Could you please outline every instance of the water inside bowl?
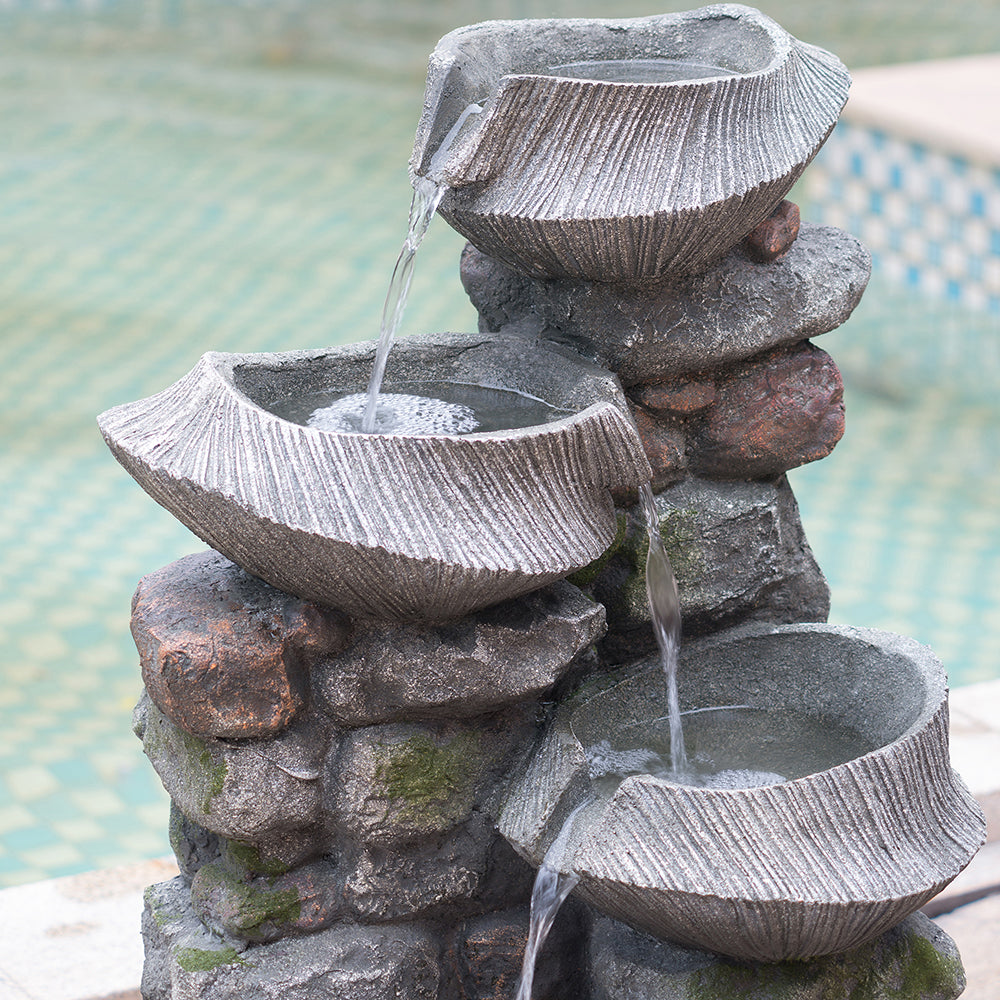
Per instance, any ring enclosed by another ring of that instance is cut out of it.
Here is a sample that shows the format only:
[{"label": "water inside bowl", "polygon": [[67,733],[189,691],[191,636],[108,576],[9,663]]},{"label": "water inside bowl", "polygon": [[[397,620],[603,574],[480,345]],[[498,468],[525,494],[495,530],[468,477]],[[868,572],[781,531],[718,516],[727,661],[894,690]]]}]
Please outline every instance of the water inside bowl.
[{"label": "water inside bowl", "polygon": [[[376,418],[376,432],[422,435],[445,435],[507,430],[543,424],[570,415],[571,411],[555,407],[541,399],[511,390],[461,383],[439,382],[420,382],[395,385],[379,396]],[[286,420],[324,430],[360,434],[367,393],[319,390],[286,396],[267,405],[267,409]]]},{"label": "water inside bowl", "polygon": [[837,766],[877,749],[871,741],[837,720],[786,709],[770,710],[728,705],[683,713],[684,734],[689,766],[680,774],[671,767],[670,731],[667,717],[626,726],[587,749],[589,765],[595,783],[614,788],[629,775],[648,774],[672,782],[712,788],[744,788],[790,781]]},{"label": "water inside bowl", "polygon": [[547,74],[558,77],[609,82],[649,84],[654,83],[666,83],[736,76],[736,71],[717,65],[670,58],[650,58],[646,59],[614,59],[581,61],[550,67]]}]

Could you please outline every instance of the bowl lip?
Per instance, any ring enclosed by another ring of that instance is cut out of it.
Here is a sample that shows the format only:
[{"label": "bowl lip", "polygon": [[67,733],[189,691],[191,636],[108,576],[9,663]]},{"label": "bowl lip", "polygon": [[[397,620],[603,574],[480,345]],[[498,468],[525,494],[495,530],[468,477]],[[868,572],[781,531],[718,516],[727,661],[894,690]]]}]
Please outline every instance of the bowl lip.
[{"label": "bowl lip", "polygon": [[[690,643],[690,655],[696,655],[703,650],[762,638],[803,635],[828,635],[841,637],[883,650],[891,643],[915,666],[923,681],[923,703],[914,721],[894,738],[851,760],[782,783],[744,788],[709,788],[675,782],[645,774],[626,776],[619,785],[609,802],[619,795],[621,789],[639,784],[674,789],[678,794],[695,800],[723,798],[755,798],[761,795],[794,795],[798,788],[852,772],[860,762],[893,754],[897,749],[914,744],[934,719],[947,705],[947,676],[944,666],[930,648],[909,637],[881,629],[822,623],[793,623],[773,626],[743,626],[721,632]],[[565,727],[586,756],[587,745],[577,734],[572,717],[592,702],[612,697],[619,686],[632,682],[652,669],[658,669],[659,653],[654,653],[622,667],[612,682],[587,696],[585,688],[566,702],[556,714],[555,725]],[[680,677],[683,678],[683,659],[680,666]]]},{"label": "bowl lip", "polygon": [[[427,174],[439,144],[432,146],[433,135],[442,138],[437,109],[443,97],[452,92],[448,82],[455,70],[459,71],[466,60],[475,61],[478,48],[493,45],[499,31],[513,39],[537,37],[538,33],[556,31],[563,36],[570,35],[575,39],[601,29],[622,33],[635,29],[665,36],[692,23],[729,20],[745,31],[756,29],[764,33],[771,47],[769,57],[756,69],[694,79],[656,82],[619,81],[559,76],[540,70],[498,73],[487,97],[469,92],[467,99],[481,104],[483,113],[476,115],[474,123],[457,137],[444,165],[443,176],[451,188],[460,188],[470,183],[472,178],[463,179],[466,161],[471,159],[511,89],[540,86],[550,89],[612,94],[630,91],[665,95],[680,92],[696,95],[741,81],[750,81],[781,74],[794,53],[817,52],[839,64],[846,82],[850,82],[847,70],[833,54],[795,38],[780,24],[756,8],[736,3],[719,3],[689,10],[631,18],[573,18],[495,19],[458,27],[442,37],[431,53],[424,95],[424,103],[409,164],[410,181]],[[846,99],[846,85],[837,112]]]},{"label": "bowl lip", "polygon": [[[349,357],[359,361],[374,357],[376,341],[363,341],[338,347],[278,352],[205,352],[198,364],[218,382],[218,387],[266,421],[295,428],[297,433],[332,442],[347,440],[360,447],[384,448],[389,442],[405,448],[410,441],[415,447],[430,442],[447,442],[456,447],[468,447],[477,442],[497,440],[516,441],[563,435],[604,414],[612,413],[631,421],[623,392],[619,388],[620,404],[611,398],[598,399],[586,406],[544,423],[491,431],[474,431],[464,434],[423,434],[384,432],[369,434],[339,431],[312,427],[280,416],[258,402],[236,384],[235,371],[241,367],[264,367],[291,363],[307,365],[326,360],[334,364]],[[397,357],[408,351],[455,345],[467,340],[470,347],[481,346],[502,353],[503,344],[524,348],[524,338],[508,334],[426,334],[402,339],[392,346]],[[532,355],[556,359],[579,370],[581,380],[606,381],[608,372],[582,357],[540,346],[532,348]],[[545,403],[555,410],[568,410],[568,406],[554,404],[543,397],[505,386],[478,384],[484,387],[513,393]],[[441,378],[433,381],[473,385],[477,383]]]},{"label": "bowl lip", "polygon": [[467,44],[476,45],[488,40],[501,28],[530,35],[542,27],[558,28],[561,34],[577,36],[587,31],[603,28],[613,31],[647,28],[665,32],[688,24],[713,20],[743,22],[763,30],[773,48],[770,58],[758,70],[738,71],[690,80],[658,81],[645,82],[604,80],[581,77],[568,77],[539,70],[504,73],[499,78],[498,94],[506,80],[544,80],[565,83],[595,85],[600,89],[637,88],[657,90],[715,84],[720,80],[752,78],[778,70],[788,58],[795,44],[802,44],[775,20],[756,8],[741,3],[716,3],[686,10],[629,18],[554,18],[492,19],[455,28],[440,39],[432,53],[432,59],[447,61],[463,54]]},{"label": "bowl lip", "polygon": [[667,81],[627,81],[605,80],[583,77],[569,77],[549,72],[526,72],[505,74],[501,79],[498,98],[507,81],[535,80],[556,81],[554,86],[559,87],[569,84],[599,91],[604,90],[638,89],[669,92],[678,89],[708,89],[717,85],[721,80],[738,81],[757,78],[779,71],[788,59],[797,40],[776,21],[757,9],[746,5],[734,4],[714,4],[692,10],[625,19],[563,19],[562,23],[571,26],[579,25],[606,26],[610,28],[648,26],[665,30],[677,28],[691,22],[728,19],[737,22],[742,30],[747,30],[747,25],[753,25],[764,30],[773,48],[770,59],[756,70],[721,73],[713,76]]}]

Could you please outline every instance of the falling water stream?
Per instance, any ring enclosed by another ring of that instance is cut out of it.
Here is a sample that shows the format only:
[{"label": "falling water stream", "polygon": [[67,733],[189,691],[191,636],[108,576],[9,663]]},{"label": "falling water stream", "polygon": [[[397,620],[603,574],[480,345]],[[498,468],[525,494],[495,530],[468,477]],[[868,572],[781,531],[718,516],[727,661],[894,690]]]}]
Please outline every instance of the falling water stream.
[{"label": "falling water stream", "polygon": [[[670,779],[682,781],[690,768],[685,751],[677,687],[677,673],[681,628],[680,604],[676,580],[659,531],[659,520],[651,485],[646,483],[640,489],[640,504],[649,541],[646,565],[646,586],[652,621],[666,681],[670,744]],[[624,775],[621,767],[635,757],[598,750],[590,760],[593,785],[591,791],[570,813],[546,854],[536,876],[531,899],[528,938],[516,1000],[531,1000],[535,962],[559,909],[579,880],[579,876],[570,867],[566,872],[566,853],[574,821],[581,811],[596,800],[600,787],[616,786]],[[641,758],[644,766],[650,755],[646,754]]]},{"label": "falling water stream", "polygon": [[462,112],[433,155],[426,175],[414,178],[414,191],[410,209],[408,231],[394,269],[384,304],[374,367],[368,387],[361,427],[362,433],[374,433],[378,428],[378,402],[388,357],[404,312],[412,278],[416,254],[425,236],[431,221],[447,189],[442,175],[447,155],[469,117],[482,111],[482,106],[470,103]]},{"label": "falling water stream", "polygon": [[669,723],[671,771],[676,778],[682,777],[688,770],[678,696],[677,675],[681,630],[680,604],[676,580],[659,531],[659,520],[651,485],[647,483],[638,490],[649,542],[645,572],[647,594],[653,627],[659,650],[667,687],[667,706]]}]

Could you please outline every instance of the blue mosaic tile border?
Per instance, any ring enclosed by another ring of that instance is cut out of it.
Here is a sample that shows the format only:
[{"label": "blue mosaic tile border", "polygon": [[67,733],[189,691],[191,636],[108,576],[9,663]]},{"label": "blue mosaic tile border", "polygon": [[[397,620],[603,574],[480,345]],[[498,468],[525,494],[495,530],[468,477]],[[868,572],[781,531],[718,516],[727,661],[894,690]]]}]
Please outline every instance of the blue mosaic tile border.
[{"label": "blue mosaic tile border", "polygon": [[872,250],[874,267],[892,282],[961,307],[1000,315],[1000,166],[987,167],[877,129],[842,121],[804,177],[815,220],[842,228],[861,238]]}]

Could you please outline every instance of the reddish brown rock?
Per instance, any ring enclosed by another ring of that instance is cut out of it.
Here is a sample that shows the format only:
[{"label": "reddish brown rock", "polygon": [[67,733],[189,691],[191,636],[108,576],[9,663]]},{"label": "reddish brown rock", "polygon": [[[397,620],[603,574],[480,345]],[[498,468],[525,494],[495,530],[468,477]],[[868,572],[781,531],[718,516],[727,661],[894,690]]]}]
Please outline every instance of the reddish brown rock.
[{"label": "reddish brown rock", "polygon": [[744,240],[744,249],[750,258],[760,263],[766,263],[780,259],[787,253],[798,235],[800,226],[800,214],[798,206],[791,201],[783,200],[770,216],[757,226]]},{"label": "reddish brown rock", "polygon": [[640,407],[633,407],[632,412],[642,443],[653,473],[652,484],[654,490],[659,491],[683,479],[686,473],[687,465],[685,438],[684,433],[671,423],[658,419]]},{"label": "reddish brown rock", "polygon": [[132,633],[139,652],[144,683],[155,705],[182,730],[201,736],[242,738],[263,735],[283,729],[305,705],[308,697],[308,670],[321,658],[341,652],[349,639],[349,622],[341,613],[292,597],[247,574],[219,554],[211,551],[183,558],[142,579],[133,598]]},{"label": "reddish brown rock", "polygon": [[630,393],[632,399],[641,406],[655,413],[686,415],[702,410],[709,406],[716,399],[716,388],[710,375],[699,377],[681,377],[668,382],[639,386]]},{"label": "reddish brown rock", "polygon": [[840,373],[830,356],[806,341],[793,346],[780,348],[729,369],[716,380],[717,401],[688,432],[688,461],[692,472],[711,478],[742,479],[772,478],[790,469],[822,458],[830,453],[844,432],[843,388]]}]

